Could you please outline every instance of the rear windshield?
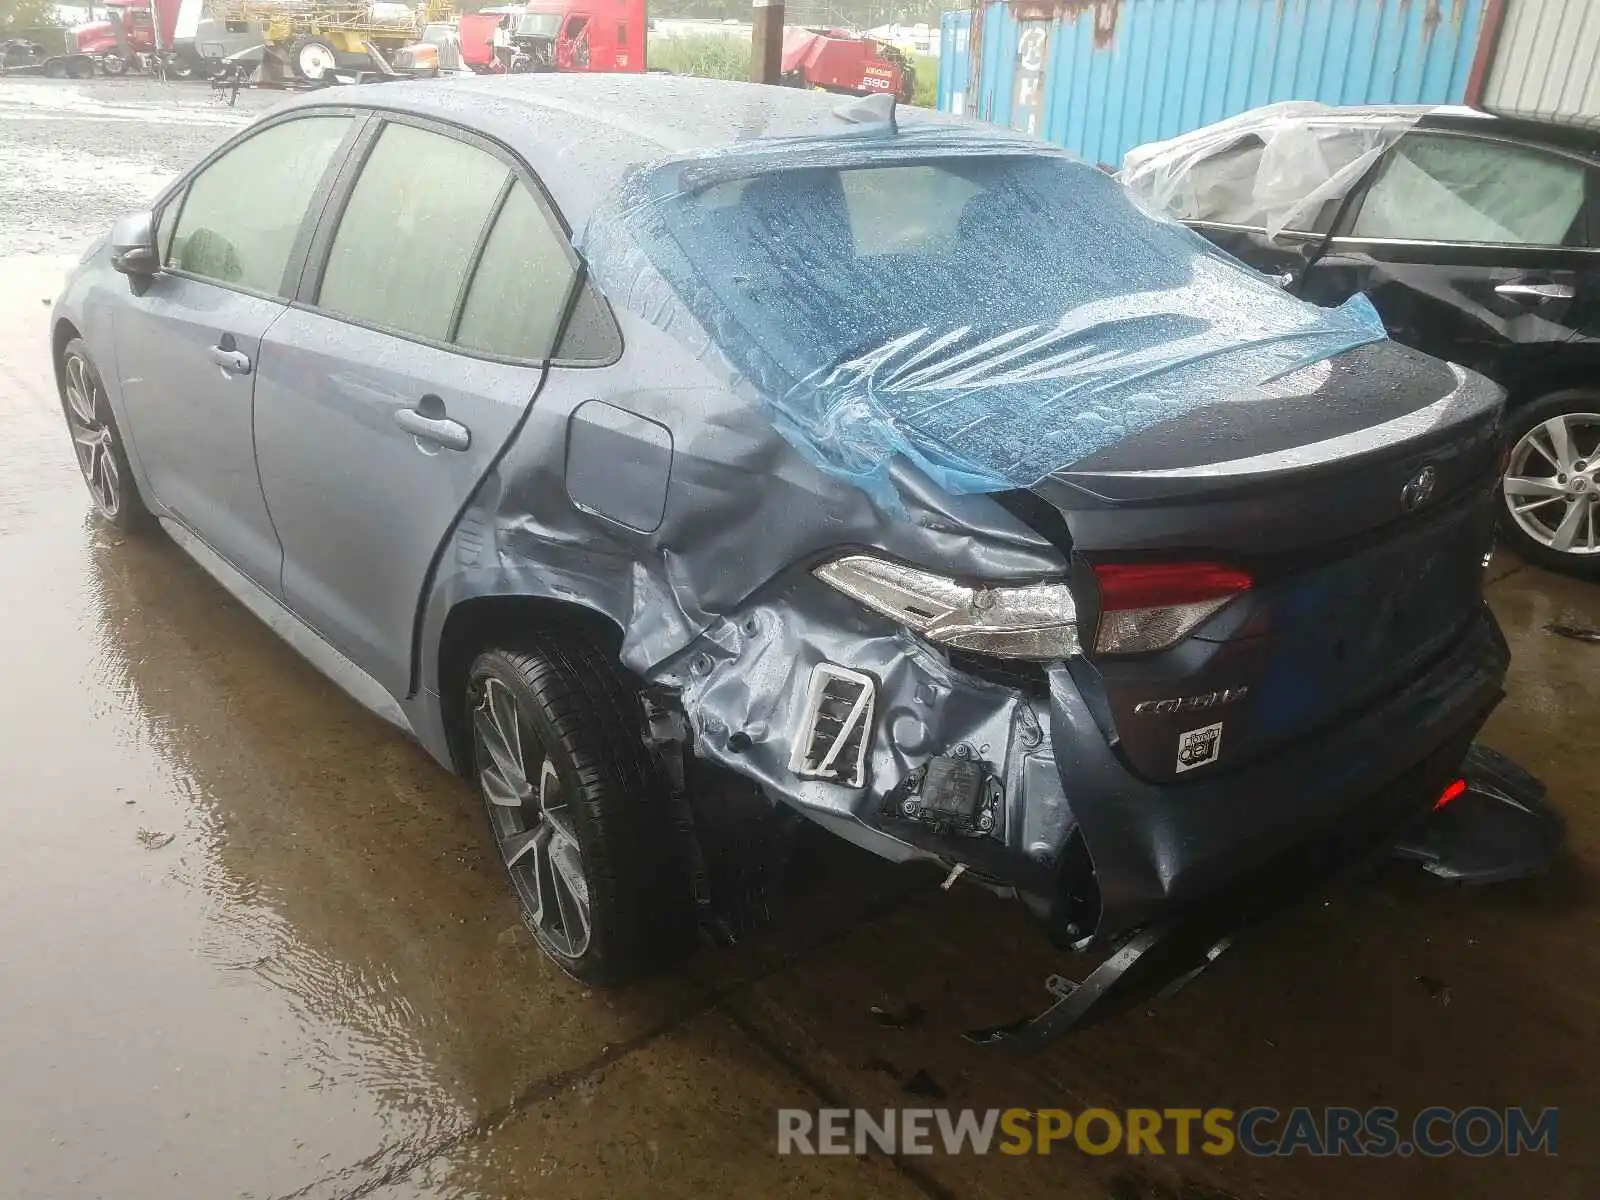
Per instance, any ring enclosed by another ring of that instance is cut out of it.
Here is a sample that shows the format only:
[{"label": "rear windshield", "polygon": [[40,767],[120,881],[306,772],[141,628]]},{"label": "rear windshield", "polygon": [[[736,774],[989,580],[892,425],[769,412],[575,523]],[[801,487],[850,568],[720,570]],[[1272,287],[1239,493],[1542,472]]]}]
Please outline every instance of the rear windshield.
[{"label": "rear windshield", "polygon": [[[773,412],[782,433],[816,460],[848,478],[881,477],[893,453],[940,466],[935,476],[950,491],[1026,485],[1141,426],[1238,394],[1271,375],[1383,335],[1375,318],[1320,310],[1294,299],[1176,222],[1149,217],[1114,179],[1072,158],[1046,152],[894,153],[914,138],[843,143],[817,138],[792,152],[761,147],[650,168],[624,183],[613,204],[593,219],[580,247],[610,298],[697,348],[708,337],[740,385],[751,387]],[[935,129],[923,141],[961,141]]]},{"label": "rear windshield", "polygon": [[[719,302],[772,351],[783,349],[789,371],[799,377],[856,351],[881,345],[910,330],[1011,330],[1056,318],[1088,301],[1182,287],[1191,279],[1190,259],[1209,252],[1180,229],[1148,222],[1149,235],[1166,244],[1158,254],[1129,243],[1127,200],[1114,180],[1066,159],[1018,157],[949,159],[900,165],[783,170],[711,184],[664,211],[666,227]],[[1190,243],[1175,255],[1173,241]]]}]

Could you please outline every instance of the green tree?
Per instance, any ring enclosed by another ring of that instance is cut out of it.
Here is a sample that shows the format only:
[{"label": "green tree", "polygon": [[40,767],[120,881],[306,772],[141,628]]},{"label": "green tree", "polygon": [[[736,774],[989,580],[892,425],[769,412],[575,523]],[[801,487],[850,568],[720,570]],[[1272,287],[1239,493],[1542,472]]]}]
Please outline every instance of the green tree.
[{"label": "green tree", "polygon": [[55,13],[55,0],[0,0],[0,37],[8,36],[8,31],[36,30],[58,26],[59,22]]}]

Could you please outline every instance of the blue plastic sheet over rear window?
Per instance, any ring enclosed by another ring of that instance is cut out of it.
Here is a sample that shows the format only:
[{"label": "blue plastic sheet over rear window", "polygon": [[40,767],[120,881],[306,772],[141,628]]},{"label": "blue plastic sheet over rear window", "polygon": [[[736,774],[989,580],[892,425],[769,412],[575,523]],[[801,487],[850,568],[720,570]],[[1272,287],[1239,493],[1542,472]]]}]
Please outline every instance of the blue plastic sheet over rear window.
[{"label": "blue plastic sheet over rear window", "polygon": [[894,504],[888,465],[901,455],[957,494],[1026,487],[1129,435],[1204,405],[1259,397],[1258,384],[1386,335],[1364,297],[1330,311],[1301,302],[1183,228],[1140,210],[1118,183],[1090,166],[1034,142],[956,127],[924,126],[891,133],[882,127],[823,137],[761,142],[639,168],[596,214],[578,244],[604,292],[686,343],[767,411],[781,433],[812,462]]}]

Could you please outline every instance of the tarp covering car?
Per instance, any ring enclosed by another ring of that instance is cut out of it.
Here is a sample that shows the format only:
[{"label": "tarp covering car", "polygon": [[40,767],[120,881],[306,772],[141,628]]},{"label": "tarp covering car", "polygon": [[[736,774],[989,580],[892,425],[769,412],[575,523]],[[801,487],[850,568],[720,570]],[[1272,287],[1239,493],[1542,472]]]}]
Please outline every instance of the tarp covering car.
[{"label": "tarp covering car", "polygon": [[1172,139],[1138,147],[1127,154],[1118,179],[1153,211],[1183,220],[1204,220],[1263,228],[1274,238],[1285,229],[1324,230],[1333,212],[1395,142],[1420,119],[1426,109],[1366,110],[1355,116],[1319,103],[1292,101],[1265,106]]},{"label": "tarp covering car", "polygon": [[1359,296],[1339,310],[1322,310],[1293,298],[1178,225],[1143,212],[1111,178],[1066,154],[1030,140],[933,125],[874,124],[841,133],[761,142],[637,168],[591,220],[578,243],[603,291],[683,342],[771,418],[784,437],[812,462],[895,508],[888,467],[896,455],[914,464],[954,495],[1028,487],[1123,438],[1202,406],[1260,398],[1256,385],[1386,336],[1372,306]]}]

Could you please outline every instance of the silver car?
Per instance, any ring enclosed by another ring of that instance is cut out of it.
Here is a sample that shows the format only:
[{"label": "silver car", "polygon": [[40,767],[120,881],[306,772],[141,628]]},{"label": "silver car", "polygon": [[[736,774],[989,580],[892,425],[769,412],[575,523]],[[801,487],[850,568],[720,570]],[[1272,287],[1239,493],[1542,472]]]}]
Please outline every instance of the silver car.
[{"label": "silver car", "polygon": [[[88,252],[52,313],[52,345],[66,419],[97,511],[124,530],[157,524],[308,658],[478,786],[529,928],[556,962],[585,981],[615,981],[673,960],[702,924],[736,930],[761,910],[800,816],[893,861],[917,860],[1022,900],[1065,947],[1125,946],[1034,1031],[1037,1041],[1208,961],[1236,927],[1453,800],[1473,736],[1499,697],[1507,650],[1481,599],[1502,396],[1482,378],[1393,344],[1362,298],[1333,311],[1300,302],[1181,227],[1141,211],[1114,180],[1041,141],[872,100],[666,77],[533,76],[327,90],[292,101],[236,136]],[[1414,853],[1447,874],[1466,818]],[[1498,850],[1470,869],[1502,877],[1529,867]]]}]

